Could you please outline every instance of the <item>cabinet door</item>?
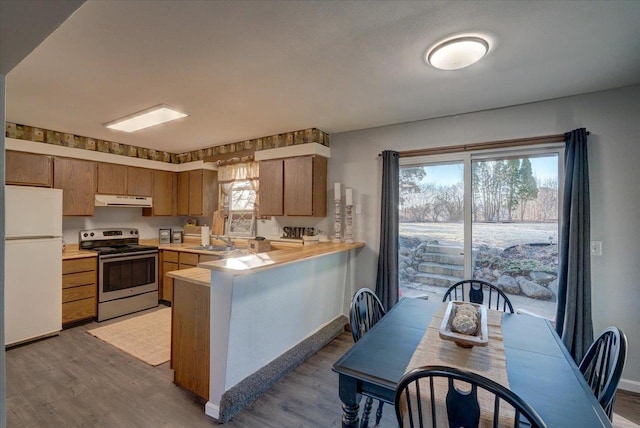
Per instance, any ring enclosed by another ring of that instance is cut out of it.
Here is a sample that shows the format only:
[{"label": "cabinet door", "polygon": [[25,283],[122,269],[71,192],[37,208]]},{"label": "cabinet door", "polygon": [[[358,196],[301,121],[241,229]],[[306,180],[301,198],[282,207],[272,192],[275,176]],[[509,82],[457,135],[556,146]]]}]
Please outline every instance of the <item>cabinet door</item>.
[{"label": "cabinet door", "polygon": [[313,156],[313,185],[312,189],[313,199],[313,217],[325,217],[327,213],[327,171],[328,163],[327,158],[320,156]]},{"label": "cabinet door", "polygon": [[189,215],[189,180],[190,176],[188,171],[178,173],[177,178],[177,215],[182,216]]},{"label": "cabinet door", "polygon": [[127,166],[105,163],[98,163],[97,168],[97,194],[116,195],[127,195]]},{"label": "cabinet door", "polygon": [[309,216],[313,215],[313,196],[312,192],[313,180],[313,158],[309,156],[303,157],[288,158],[284,160],[284,213],[287,215],[292,215]]},{"label": "cabinet door", "polygon": [[143,216],[172,216],[176,215],[176,188],[177,180],[176,173],[165,171],[154,170],[153,173],[153,192],[152,190],[153,206],[151,209],[147,208],[143,208]]},{"label": "cabinet door", "polygon": [[217,171],[209,170],[202,170],[202,212],[201,216],[211,217],[218,208],[218,196],[219,190],[218,186]]},{"label": "cabinet door", "polygon": [[134,196],[152,196],[153,182],[152,170],[144,168],[131,167],[127,167],[127,195]]},{"label": "cabinet door", "polygon": [[162,270],[163,278],[163,282],[162,299],[169,302],[172,302],[173,290],[173,279],[166,276],[166,273],[172,271],[180,269],[178,263],[163,261],[163,266]]},{"label": "cabinet door", "polygon": [[95,201],[96,177],[96,165],[94,162],[81,160],[56,157],[54,161],[54,188],[63,189],[63,215],[71,215],[90,216],[94,215]]},{"label": "cabinet door", "polygon": [[270,160],[260,161],[259,168],[259,189],[260,194],[259,205],[259,215],[281,216],[284,214],[283,207],[283,187],[284,183],[283,159]]},{"label": "cabinet door", "polygon": [[189,215],[203,216],[203,170],[197,170],[195,171],[189,171]]},{"label": "cabinet door", "polygon": [[6,151],[5,168],[5,184],[12,184],[45,187],[52,187],[53,177],[52,158],[49,156],[30,153],[11,151]]}]

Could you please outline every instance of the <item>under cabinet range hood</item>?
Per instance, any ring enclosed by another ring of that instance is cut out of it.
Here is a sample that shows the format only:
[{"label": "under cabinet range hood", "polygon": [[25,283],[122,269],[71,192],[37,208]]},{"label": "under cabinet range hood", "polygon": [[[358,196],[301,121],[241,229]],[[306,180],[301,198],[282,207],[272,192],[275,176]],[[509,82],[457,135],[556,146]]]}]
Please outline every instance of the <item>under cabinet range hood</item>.
[{"label": "under cabinet range hood", "polygon": [[133,196],[111,195],[95,194],[95,206],[128,207],[135,207],[152,208],[152,198],[143,196]]}]

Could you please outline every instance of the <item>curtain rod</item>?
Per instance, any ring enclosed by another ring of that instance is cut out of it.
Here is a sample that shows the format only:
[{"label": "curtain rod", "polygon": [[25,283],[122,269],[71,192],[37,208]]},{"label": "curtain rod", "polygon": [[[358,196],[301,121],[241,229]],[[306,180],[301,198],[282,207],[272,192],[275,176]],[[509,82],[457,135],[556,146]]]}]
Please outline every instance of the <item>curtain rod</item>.
[{"label": "curtain rod", "polygon": [[[556,143],[565,141],[565,134],[553,134],[553,135],[494,141],[451,146],[438,147],[403,151],[398,152],[398,157],[402,158],[451,153],[455,153],[476,150],[486,150],[490,149],[514,147],[534,145]],[[382,157],[382,152],[377,155]],[[590,135],[589,131],[586,135]]]}]

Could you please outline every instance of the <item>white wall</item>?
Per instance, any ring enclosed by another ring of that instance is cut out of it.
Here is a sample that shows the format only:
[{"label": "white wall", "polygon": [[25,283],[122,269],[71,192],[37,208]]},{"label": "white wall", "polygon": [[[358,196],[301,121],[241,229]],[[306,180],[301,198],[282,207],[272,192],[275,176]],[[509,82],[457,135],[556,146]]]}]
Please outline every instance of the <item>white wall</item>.
[{"label": "white wall", "polygon": [[340,181],[346,187],[353,187],[355,202],[362,205],[362,214],[356,217],[357,239],[366,241],[366,247],[358,253],[356,264],[356,287],[375,287],[379,233],[381,165],[378,155],[384,149],[403,150],[556,134],[582,127],[589,129],[589,161],[591,193],[591,239],[603,242],[603,257],[592,257],[592,288],[594,335],[610,325],[616,325],[627,333],[629,349],[621,386],[640,392],[640,257],[638,246],[640,239],[640,190],[638,172],[640,157],[640,85],[619,89],[505,108],[332,135],[329,183]]}]

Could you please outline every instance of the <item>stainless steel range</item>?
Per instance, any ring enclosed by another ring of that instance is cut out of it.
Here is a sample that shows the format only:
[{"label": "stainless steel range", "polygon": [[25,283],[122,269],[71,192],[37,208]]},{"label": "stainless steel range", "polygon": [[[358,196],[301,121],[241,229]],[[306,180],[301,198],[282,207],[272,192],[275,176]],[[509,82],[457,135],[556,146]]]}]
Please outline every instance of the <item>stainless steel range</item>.
[{"label": "stainless steel range", "polygon": [[105,229],[82,230],[79,234],[80,249],[98,251],[98,322],[134,312],[158,306],[158,248],[154,246],[139,245],[139,229],[121,228]]}]

